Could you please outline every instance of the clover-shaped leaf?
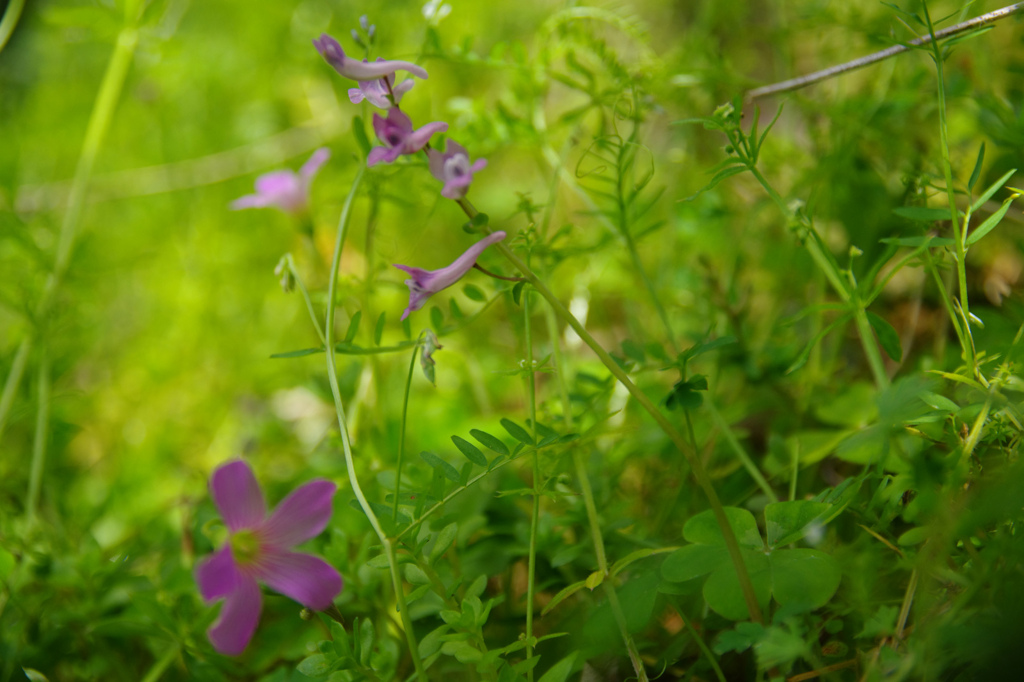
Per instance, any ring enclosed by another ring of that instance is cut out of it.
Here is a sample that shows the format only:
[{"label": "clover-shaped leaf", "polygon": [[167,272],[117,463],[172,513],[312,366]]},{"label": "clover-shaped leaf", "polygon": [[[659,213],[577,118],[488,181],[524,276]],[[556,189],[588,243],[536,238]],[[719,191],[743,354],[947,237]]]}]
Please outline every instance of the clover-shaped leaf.
[{"label": "clover-shaped leaf", "polygon": [[[740,545],[741,553],[758,600],[766,610],[772,596],[781,605],[810,610],[825,605],[839,586],[841,572],[837,562],[829,555],[814,549],[777,549],[781,545],[792,542],[803,536],[805,529],[820,521],[832,506],[825,503],[799,501],[772,504],[766,510],[768,537],[767,549],[752,514],[748,510],[726,507],[725,513]],[[669,582],[683,582],[707,576],[702,590],[708,606],[720,615],[733,620],[746,620],[749,615],[736,572],[725,547],[723,537],[711,510],[692,517],[684,527],[683,537],[692,543],[677,550],[667,557],[661,568],[662,577]]]}]

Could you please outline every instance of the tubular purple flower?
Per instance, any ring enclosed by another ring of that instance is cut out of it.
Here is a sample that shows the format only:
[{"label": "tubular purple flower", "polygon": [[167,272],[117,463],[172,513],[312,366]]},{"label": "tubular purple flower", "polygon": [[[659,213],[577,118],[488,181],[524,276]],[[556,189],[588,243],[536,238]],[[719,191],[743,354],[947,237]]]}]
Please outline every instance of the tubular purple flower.
[{"label": "tubular purple flower", "polygon": [[404,281],[410,290],[410,300],[400,319],[404,320],[411,312],[421,309],[430,296],[454,284],[466,274],[474,265],[477,259],[486,248],[504,239],[507,233],[501,231],[496,231],[476,243],[450,265],[439,270],[429,271],[414,267],[396,264],[393,265],[409,274],[411,278]]},{"label": "tubular purple flower", "polygon": [[[390,84],[395,106],[399,103],[403,95],[414,86],[415,80],[407,79],[399,84],[395,85],[395,73],[393,72],[378,79],[367,81],[360,81],[358,88],[349,88],[348,93],[351,102],[356,105],[365,99],[375,106],[382,109],[389,109],[393,106],[388,96],[389,92],[388,86]],[[383,60],[379,57],[378,62]]]},{"label": "tubular purple flower", "polygon": [[445,132],[448,128],[448,124],[443,122],[431,122],[414,131],[410,118],[397,108],[391,108],[385,118],[375,113],[373,121],[374,129],[378,137],[386,146],[372,148],[367,159],[367,164],[370,168],[380,162],[393,163],[400,155],[416,153],[424,147],[435,132]]},{"label": "tubular purple flower", "polygon": [[314,152],[310,158],[300,169],[298,173],[288,170],[275,171],[259,176],[255,183],[256,194],[243,196],[231,203],[230,207],[235,210],[249,208],[275,207],[287,213],[295,215],[308,211],[309,189],[312,181],[319,169],[331,156],[328,148],[320,148]]},{"label": "tubular purple flower", "polygon": [[338,41],[324,32],[319,39],[313,39],[313,44],[324,59],[342,76],[359,81],[367,81],[383,77],[398,70],[406,71],[422,79],[428,79],[428,72],[421,67],[411,62],[398,60],[379,60],[375,62],[360,61],[347,57]]},{"label": "tubular purple flower", "polygon": [[486,159],[479,159],[470,165],[468,153],[460,144],[449,140],[447,144],[447,151],[443,153],[433,149],[428,150],[429,164],[430,171],[435,178],[444,183],[441,193],[444,197],[455,200],[463,198],[468,190],[474,174],[485,168],[487,164]]},{"label": "tubular purple flower", "polygon": [[261,490],[249,465],[238,459],[216,468],[210,480],[211,494],[229,532],[229,541],[213,554],[200,561],[195,570],[195,579],[206,604],[224,598],[220,615],[207,633],[214,648],[224,655],[239,655],[244,651],[258,624],[262,603],[259,581],[311,609],[320,610],[328,608],[344,585],[340,574],[322,559],[308,554],[289,551],[291,547],[314,537],[324,530],[331,516],[335,484],[322,478],[308,482],[288,495],[269,516]]}]

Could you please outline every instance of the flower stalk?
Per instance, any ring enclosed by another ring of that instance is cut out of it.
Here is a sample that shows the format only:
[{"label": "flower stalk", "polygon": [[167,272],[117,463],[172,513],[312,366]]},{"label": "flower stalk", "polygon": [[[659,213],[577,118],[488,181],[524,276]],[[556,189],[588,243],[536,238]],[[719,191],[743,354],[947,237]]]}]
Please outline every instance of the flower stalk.
[{"label": "flower stalk", "polygon": [[404,591],[393,544],[384,532],[358,481],[337,374],[335,359],[335,306],[338,272],[353,201],[366,170],[362,166],[353,181],[352,186],[343,206],[339,222],[329,278],[328,299],[325,328],[327,374],[334,401],[349,481],[358,502],[383,546],[388,563],[405,637],[419,682],[429,682],[419,654],[417,641],[405,598]]}]

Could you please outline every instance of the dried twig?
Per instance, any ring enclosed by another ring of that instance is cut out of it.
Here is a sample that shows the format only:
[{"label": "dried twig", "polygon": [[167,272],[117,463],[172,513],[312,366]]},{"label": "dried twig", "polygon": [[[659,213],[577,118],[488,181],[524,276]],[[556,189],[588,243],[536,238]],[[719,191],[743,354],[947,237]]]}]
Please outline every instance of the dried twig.
[{"label": "dried twig", "polygon": [[[932,42],[932,36],[926,35],[917,38],[905,44],[900,44],[872,54],[804,76],[791,79],[751,90],[746,93],[745,101],[751,101],[768,96],[792,91],[875,63],[917,47]],[[939,40],[977,29],[1024,10],[1024,1],[993,11],[975,18],[935,32],[935,39]]]}]

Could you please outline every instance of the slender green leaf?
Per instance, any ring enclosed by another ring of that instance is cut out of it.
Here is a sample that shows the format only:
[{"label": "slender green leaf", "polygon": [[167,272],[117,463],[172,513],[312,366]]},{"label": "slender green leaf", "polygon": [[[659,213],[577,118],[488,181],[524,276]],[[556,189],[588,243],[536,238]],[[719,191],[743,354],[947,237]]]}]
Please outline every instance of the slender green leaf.
[{"label": "slender green leaf", "polygon": [[540,677],[539,682],[565,682],[571,672],[578,654],[579,653],[574,651],[554,665]]},{"label": "slender green leaf", "polygon": [[979,179],[984,159],[986,146],[984,142],[982,142],[979,151],[974,168],[972,172],[967,186],[969,191],[973,189],[978,179]]},{"label": "slender green leaf", "polygon": [[950,219],[950,212],[948,208],[936,208],[912,206],[894,208],[893,213],[899,216],[910,220],[922,222],[934,222]]},{"label": "slender green leaf", "polygon": [[358,332],[362,315],[361,311],[356,311],[351,318],[343,343],[349,344],[353,342]]},{"label": "slender green leaf", "polygon": [[499,439],[491,434],[478,429],[471,429],[469,433],[476,440],[485,447],[500,455],[509,456],[510,452],[509,448]]},{"label": "slender green leaf", "polygon": [[970,232],[966,240],[967,245],[973,245],[989,233],[998,225],[1009,209],[1012,203],[1019,195],[1014,194],[1004,201],[1001,207],[974,230]]},{"label": "slender green leaf", "polygon": [[531,435],[521,426],[506,418],[501,418],[500,423],[507,432],[515,439],[526,445],[533,445],[534,441]]},{"label": "slender green leaf", "polygon": [[449,549],[456,538],[458,530],[458,524],[453,522],[444,527],[438,534],[434,544],[430,551],[428,559],[428,563],[432,565]]},{"label": "slender green leaf", "polygon": [[951,238],[941,238],[924,235],[920,236],[893,238],[885,238],[878,240],[882,243],[900,246],[914,247],[918,247],[927,243],[929,247],[943,247],[954,246],[956,242]]},{"label": "slender green leaf", "polygon": [[586,581],[584,580],[572,584],[559,591],[543,608],[541,614],[542,616],[546,615],[554,609],[559,604],[570,596],[586,587]]},{"label": "slender green leaf", "polygon": [[474,445],[458,436],[454,435],[450,437],[452,441],[462,454],[474,464],[486,468],[488,464],[488,461],[484,454]]},{"label": "slender green leaf", "polygon": [[457,484],[460,483],[460,475],[458,470],[452,465],[439,457],[435,454],[428,451],[422,451],[420,456],[427,464],[442,474],[451,481]]},{"label": "slender green leaf", "polygon": [[324,348],[307,348],[304,349],[281,353],[271,354],[270,359],[280,359],[295,358],[324,352]]},{"label": "slender green leaf", "polygon": [[1003,187],[1016,172],[1016,169],[1011,169],[1002,176],[991,185],[972,203],[971,210],[972,213],[977,212],[985,202],[989,200],[999,189]]},{"label": "slender green leaf", "polygon": [[883,349],[890,358],[897,362],[902,361],[902,348],[900,339],[898,334],[891,324],[876,314],[866,310],[867,317],[870,324],[874,330]]},{"label": "slender green leaf", "polygon": [[371,144],[366,134],[364,120],[359,116],[355,116],[352,122],[351,129],[364,158],[368,155],[371,149]]},{"label": "slender green leaf", "polygon": [[466,283],[463,288],[463,292],[466,297],[473,301],[482,302],[486,300],[486,297],[480,288],[472,284]]},{"label": "slender green leaf", "polygon": [[520,305],[520,301],[521,295],[526,283],[525,281],[520,281],[513,286],[512,293],[513,299],[516,305]]},{"label": "slender green leaf", "polygon": [[382,312],[378,318],[375,326],[374,335],[374,344],[378,346],[380,345],[386,321],[386,312]]}]

